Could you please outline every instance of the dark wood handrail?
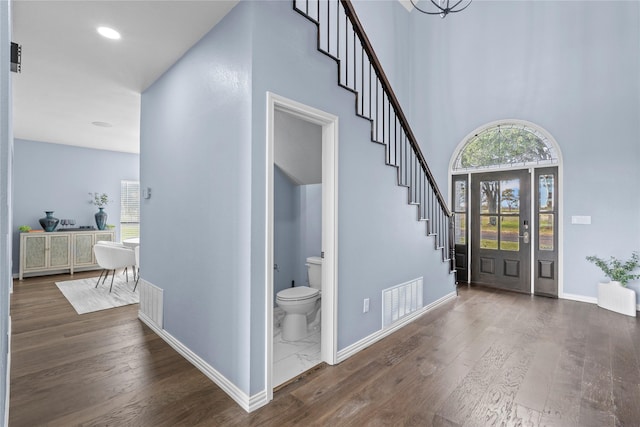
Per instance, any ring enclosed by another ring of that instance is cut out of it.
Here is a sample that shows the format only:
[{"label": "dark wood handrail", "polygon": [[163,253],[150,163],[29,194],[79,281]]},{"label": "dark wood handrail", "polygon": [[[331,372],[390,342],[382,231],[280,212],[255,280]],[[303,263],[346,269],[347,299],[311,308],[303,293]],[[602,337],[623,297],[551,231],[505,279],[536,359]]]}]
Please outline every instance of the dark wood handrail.
[{"label": "dark wood handrail", "polygon": [[340,0],[344,8],[345,12],[361,42],[363,49],[366,53],[373,68],[380,82],[383,87],[400,123],[404,129],[406,135],[417,158],[429,181],[441,207],[447,216],[451,217],[452,215],[444,198],[440,191],[421,150],[414,134],[387,77],[370,41],[367,36],[361,23],[350,0]]},{"label": "dark wood handrail", "polygon": [[336,61],[338,68],[338,85],[356,95],[355,115],[371,122],[371,141],[385,146],[385,161],[387,165],[397,168],[397,184],[408,189],[408,203],[417,206],[418,220],[426,221],[427,235],[434,236],[435,247],[443,251],[443,261],[449,262],[451,272],[455,272],[454,254],[455,240],[455,231],[454,217],[436,183],[420,147],[379,60],[350,0],[293,0],[293,9],[315,24],[317,28],[317,50]]}]

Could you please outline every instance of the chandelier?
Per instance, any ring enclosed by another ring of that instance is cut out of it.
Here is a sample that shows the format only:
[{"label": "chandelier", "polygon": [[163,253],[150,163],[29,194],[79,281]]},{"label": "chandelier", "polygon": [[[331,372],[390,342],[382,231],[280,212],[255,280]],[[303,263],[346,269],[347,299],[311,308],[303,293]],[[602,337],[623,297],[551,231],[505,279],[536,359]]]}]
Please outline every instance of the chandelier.
[{"label": "chandelier", "polygon": [[444,19],[448,13],[456,13],[464,10],[471,4],[472,0],[425,0],[422,2],[429,5],[430,10],[425,9],[418,7],[415,0],[410,0],[415,9],[423,13],[430,15],[439,15]]}]

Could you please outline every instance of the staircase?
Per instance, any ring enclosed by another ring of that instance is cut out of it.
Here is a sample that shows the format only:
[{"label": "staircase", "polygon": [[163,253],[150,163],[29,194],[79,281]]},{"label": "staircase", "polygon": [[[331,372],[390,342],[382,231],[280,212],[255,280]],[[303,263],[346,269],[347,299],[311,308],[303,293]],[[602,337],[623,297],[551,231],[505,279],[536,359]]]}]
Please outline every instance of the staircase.
[{"label": "staircase", "polygon": [[397,169],[397,183],[408,190],[408,203],[417,206],[418,220],[426,223],[427,236],[434,236],[435,247],[442,251],[443,261],[449,263],[451,272],[455,272],[453,232],[454,219],[434,179],[396,96],[349,0],[293,0],[293,9],[315,24],[318,31],[317,49],[337,62],[338,69],[338,85],[355,94],[355,115],[371,121],[371,141],[385,146],[386,164]]}]

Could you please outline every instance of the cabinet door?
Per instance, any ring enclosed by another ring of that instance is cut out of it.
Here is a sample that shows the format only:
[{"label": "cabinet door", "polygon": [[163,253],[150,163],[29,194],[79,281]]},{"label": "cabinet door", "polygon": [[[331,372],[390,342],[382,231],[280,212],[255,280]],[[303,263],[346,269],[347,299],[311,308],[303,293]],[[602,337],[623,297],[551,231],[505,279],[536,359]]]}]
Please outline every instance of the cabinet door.
[{"label": "cabinet door", "polygon": [[93,234],[74,234],[74,265],[78,266],[85,265],[90,265],[94,264],[93,249]]},{"label": "cabinet door", "polygon": [[68,235],[50,235],[49,238],[49,267],[66,267],[70,266],[70,236]]},{"label": "cabinet door", "polygon": [[24,270],[46,268],[46,241],[47,239],[45,235],[38,235],[34,236],[24,236]]},{"label": "cabinet door", "polygon": [[95,234],[95,242],[102,241],[114,241],[114,233],[112,232],[99,232]]}]

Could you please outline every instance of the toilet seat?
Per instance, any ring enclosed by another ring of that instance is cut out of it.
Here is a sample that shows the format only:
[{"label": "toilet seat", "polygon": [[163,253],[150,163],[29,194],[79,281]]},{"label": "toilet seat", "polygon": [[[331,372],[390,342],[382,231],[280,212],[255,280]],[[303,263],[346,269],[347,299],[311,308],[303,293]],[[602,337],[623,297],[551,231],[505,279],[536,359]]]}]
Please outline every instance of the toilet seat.
[{"label": "toilet seat", "polygon": [[312,288],[305,286],[294,287],[285,289],[277,293],[276,299],[283,301],[298,301],[305,300],[317,297],[319,293],[319,289]]}]

